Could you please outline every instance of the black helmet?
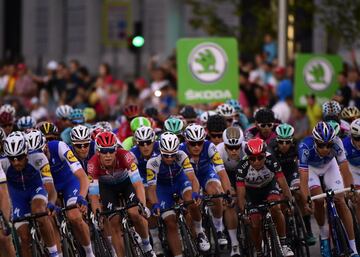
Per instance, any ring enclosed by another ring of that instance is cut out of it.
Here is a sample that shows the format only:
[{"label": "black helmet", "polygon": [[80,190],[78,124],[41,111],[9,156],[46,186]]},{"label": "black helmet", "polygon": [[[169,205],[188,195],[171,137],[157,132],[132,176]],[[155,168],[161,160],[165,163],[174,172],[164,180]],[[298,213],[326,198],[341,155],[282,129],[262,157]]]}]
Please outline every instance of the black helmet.
[{"label": "black helmet", "polygon": [[191,106],[184,106],[180,111],[180,115],[181,115],[186,119],[195,119],[197,118],[197,114],[193,107]]},{"label": "black helmet", "polygon": [[207,123],[207,127],[208,131],[221,132],[223,132],[227,127],[227,125],[225,117],[221,115],[217,114],[216,115],[210,116],[208,119]]},{"label": "black helmet", "polygon": [[271,109],[266,108],[262,108],[257,111],[256,112],[254,116],[256,122],[261,123],[273,123],[275,122],[275,118],[274,113]]}]

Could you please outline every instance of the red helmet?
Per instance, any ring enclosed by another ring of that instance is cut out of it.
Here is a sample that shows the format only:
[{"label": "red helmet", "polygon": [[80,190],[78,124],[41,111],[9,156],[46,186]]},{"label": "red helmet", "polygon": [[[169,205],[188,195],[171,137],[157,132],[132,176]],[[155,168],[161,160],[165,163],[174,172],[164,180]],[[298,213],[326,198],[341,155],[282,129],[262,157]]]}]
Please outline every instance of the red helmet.
[{"label": "red helmet", "polygon": [[95,140],[98,134],[104,131],[106,131],[102,128],[98,127],[98,128],[93,129],[91,133],[91,139],[94,140]]},{"label": "red helmet", "polygon": [[140,110],[138,106],[136,105],[129,105],[125,106],[123,110],[123,114],[128,118],[133,118],[140,115]]},{"label": "red helmet", "polygon": [[15,120],[13,115],[9,112],[4,111],[0,113],[0,124],[3,125],[9,124],[13,124]]},{"label": "red helmet", "polygon": [[255,139],[250,139],[247,143],[245,147],[245,151],[247,155],[258,155],[266,152],[266,148],[267,148],[266,144],[263,139],[257,138],[253,138]]},{"label": "red helmet", "polygon": [[104,132],[101,132],[97,135],[95,140],[96,146],[98,149],[103,148],[112,148],[117,147],[117,140],[116,135],[112,132],[106,131],[102,131]]}]

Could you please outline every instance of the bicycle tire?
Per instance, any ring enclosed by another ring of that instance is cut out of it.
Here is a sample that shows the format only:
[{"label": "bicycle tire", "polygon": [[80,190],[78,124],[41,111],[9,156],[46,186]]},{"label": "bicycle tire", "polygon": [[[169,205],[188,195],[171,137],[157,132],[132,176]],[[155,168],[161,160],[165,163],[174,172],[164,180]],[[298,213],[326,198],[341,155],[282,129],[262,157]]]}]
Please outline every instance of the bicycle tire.
[{"label": "bicycle tire", "polygon": [[360,249],[360,225],[357,218],[356,213],[356,212],[353,205],[351,204],[347,206],[349,207],[352,216],[353,222],[354,231],[355,237],[355,241],[358,252]]},{"label": "bicycle tire", "polygon": [[79,255],[75,249],[74,248],[71,241],[69,242],[70,239],[68,238],[64,238],[62,241],[62,252],[64,257],[79,257]]},{"label": "bicycle tire", "polygon": [[107,239],[103,238],[99,231],[95,229],[94,231],[93,229],[93,234],[94,250],[95,256],[99,256],[110,257],[112,256],[111,249],[109,249],[108,242],[103,240],[105,240]]},{"label": "bicycle tire", "polygon": [[297,257],[310,257],[310,250],[308,244],[307,246],[306,237],[307,233],[305,225],[301,214],[300,209],[295,210],[295,216],[294,214],[295,220],[295,225],[297,237],[296,243],[296,249],[295,253]]},{"label": "bicycle tire", "polygon": [[241,251],[244,256],[253,257],[255,257],[255,247],[252,243],[252,240],[248,240],[251,238],[250,230],[250,226],[249,224],[245,224],[241,221],[239,219],[239,227],[238,231],[239,245]]},{"label": "bicycle tire", "polygon": [[182,239],[183,246],[184,248],[184,256],[191,257],[198,257],[199,255],[197,248],[197,247],[194,243],[193,239],[191,237],[191,233],[189,229],[185,223],[181,221],[179,221],[179,226]]},{"label": "bicycle tire", "polygon": [[333,225],[336,232],[337,239],[342,249],[340,249],[340,253],[339,255],[335,254],[338,256],[342,256],[350,257],[352,253],[352,251],[349,245],[348,238],[344,227],[339,217],[334,217],[332,226]]},{"label": "bicycle tire", "polygon": [[275,227],[275,225],[272,220],[268,225],[268,229],[270,234],[271,244],[271,251],[274,257],[284,257],[281,247],[280,240]]},{"label": "bicycle tire", "polygon": [[214,225],[210,214],[204,214],[205,233],[206,233],[207,236],[210,243],[210,248],[209,253],[213,255],[215,257],[219,256],[221,252],[220,246],[217,239],[217,235],[215,225]]},{"label": "bicycle tire", "polygon": [[14,246],[16,254],[16,257],[21,257],[21,248],[19,238],[16,230],[14,224],[12,226],[12,239]]},{"label": "bicycle tire", "polygon": [[133,235],[133,234],[128,227],[125,232],[124,230],[124,241],[125,247],[126,257],[145,257],[145,254],[143,250]]}]

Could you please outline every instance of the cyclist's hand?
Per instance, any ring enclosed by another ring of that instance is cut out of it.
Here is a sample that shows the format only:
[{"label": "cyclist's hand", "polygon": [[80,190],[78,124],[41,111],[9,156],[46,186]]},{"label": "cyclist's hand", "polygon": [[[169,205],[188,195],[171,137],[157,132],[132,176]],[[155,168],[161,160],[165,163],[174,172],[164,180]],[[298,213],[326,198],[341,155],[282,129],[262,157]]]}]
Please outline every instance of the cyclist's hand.
[{"label": "cyclist's hand", "polygon": [[50,202],[48,202],[47,206],[48,212],[49,210],[49,215],[56,215],[54,214],[60,210],[61,209],[54,204]]},{"label": "cyclist's hand", "polygon": [[240,218],[243,223],[246,224],[251,224],[251,221],[249,216],[243,213],[241,215],[240,213]]},{"label": "cyclist's hand", "polygon": [[227,197],[224,198],[224,201],[225,205],[229,207],[229,208],[233,208],[235,205],[235,201],[233,197],[231,196],[231,192],[229,191],[227,191]]},{"label": "cyclist's hand", "polygon": [[79,195],[78,195],[76,203],[78,204],[80,211],[84,214],[86,214],[87,210],[88,203],[86,199],[83,196]]},{"label": "cyclist's hand", "polygon": [[195,203],[198,207],[201,203],[201,195],[200,197],[199,193],[195,192],[192,192],[192,198],[195,202]]},{"label": "cyclist's hand", "polygon": [[141,214],[144,218],[148,219],[151,215],[151,211],[145,206],[142,205],[144,204],[139,203],[139,210],[140,216]]},{"label": "cyclist's hand", "polygon": [[160,205],[159,203],[155,203],[152,207],[152,210],[151,211],[154,216],[160,216]]},{"label": "cyclist's hand", "polygon": [[305,203],[304,208],[305,214],[311,215],[313,214],[313,210],[312,205],[311,203]]}]

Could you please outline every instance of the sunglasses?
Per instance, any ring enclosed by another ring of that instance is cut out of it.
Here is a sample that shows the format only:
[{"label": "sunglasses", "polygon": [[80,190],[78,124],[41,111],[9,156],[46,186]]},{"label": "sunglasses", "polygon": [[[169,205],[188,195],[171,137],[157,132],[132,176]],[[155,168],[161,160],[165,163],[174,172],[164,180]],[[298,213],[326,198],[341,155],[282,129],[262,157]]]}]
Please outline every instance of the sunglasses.
[{"label": "sunglasses", "polygon": [[140,146],[150,145],[154,142],[152,140],[149,140],[145,141],[140,141],[136,143]]},{"label": "sunglasses", "polygon": [[222,138],[222,133],[211,133],[209,134],[211,138]]},{"label": "sunglasses", "polygon": [[280,140],[276,140],[278,144],[285,145],[283,144],[287,145],[292,143],[292,140],[282,140],[278,139]]},{"label": "sunglasses", "polygon": [[88,148],[90,144],[91,143],[85,143],[81,144],[73,144],[74,147],[79,149],[84,148]]},{"label": "sunglasses", "polygon": [[204,142],[205,141],[198,141],[196,142],[192,141],[188,141],[188,144],[193,147],[198,146],[202,146]]},{"label": "sunglasses", "polygon": [[352,136],[352,138],[351,136],[352,140],[356,141],[360,141],[360,137],[358,137]]},{"label": "sunglasses", "polygon": [[266,155],[253,155],[248,157],[249,161],[254,162],[257,160],[260,161],[264,160],[265,156]]},{"label": "sunglasses", "polygon": [[175,158],[177,153],[167,154],[162,153],[162,155],[161,153],[162,157],[167,158],[165,159]]},{"label": "sunglasses", "polygon": [[21,161],[24,159],[25,159],[26,155],[20,155],[18,156],[8,156],[8,159],[11,161],[16,161],[14,160]]},{"label": "sunglasses", "polygon": [[273,127],[273,123],[260,123],[257,125],[261,128],[272,128]]},{"label": "sunglasses", "polygon": [[225,145],[225,147],[229,150],[239,150],[241,147],[241,145],[237,145],[239,146],[235,145],[233,146],[229,145]]},{"label": "sunglasses", "polygon": [[333,147],[334,143],[326,143],[316,142],[316,146],[319,148],[323,149],[324,148],[331,149]]},{"label": "sunglasses", "polygon": [[108,147],[110,148],[100,148],[99,151],[101,154],[105,154],[109,153],[111,154],[115,152],[116,150],[116,148],[112,147]]}]

